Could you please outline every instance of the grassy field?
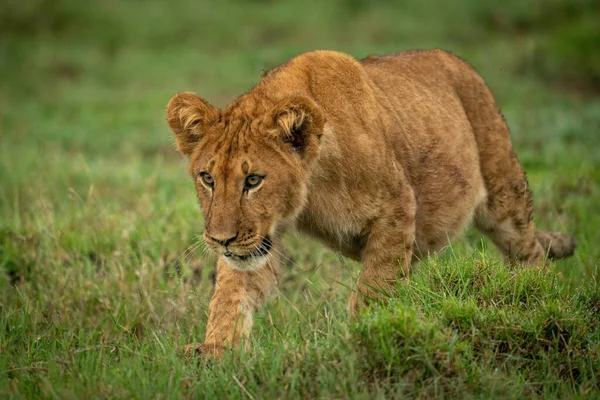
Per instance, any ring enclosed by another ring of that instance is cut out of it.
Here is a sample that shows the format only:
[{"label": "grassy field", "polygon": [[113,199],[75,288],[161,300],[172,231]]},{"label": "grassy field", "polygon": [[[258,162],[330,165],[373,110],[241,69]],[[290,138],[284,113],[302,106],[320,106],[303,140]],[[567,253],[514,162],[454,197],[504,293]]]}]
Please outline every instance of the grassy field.
[{"label": "grassy field", "polygon": [[[334,0],[170,2],[6,0],[0,6],[0,398],[236,398],[531,397],[600,398],[600,289],[597,282],[600,262],[600,112],[600,7],[591,1],[391,1]],[[387,307],[376,308],[355,323],[349,321],[344,304],[360,268],[306,237],[291,235],[286,239],[292,259],[276,296],[257,316],[250,353],[232,352],[218,365],[183,358],[181,346],[203,338],[215,259],[189,250],[203,230],[202,218],[184,162],[175,152],[164,114],[167,101],[178,90],[194,90],[220,107],[258,82],[260,72],[306,50],[337,49],[356,56],[430,47],[449,49],[472,63],[490,84],[511,128],[514,144],[531,182],[538,225],[543,229],[568,231],[577,237],[577,254],[544,270],[508,269],[494,248],[473,229],[438,257],[423,261]]]}]

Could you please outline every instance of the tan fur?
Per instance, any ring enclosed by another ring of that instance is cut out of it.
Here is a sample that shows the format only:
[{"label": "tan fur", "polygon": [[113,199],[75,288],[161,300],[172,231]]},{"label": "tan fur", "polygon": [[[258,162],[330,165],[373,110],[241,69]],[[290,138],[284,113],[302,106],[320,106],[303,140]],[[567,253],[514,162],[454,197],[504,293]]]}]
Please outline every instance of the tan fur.
[{"label": "tan fur", "polygon": [[[339,52],[319,51],[303,54],[264,75],[262,82],[221,111],[190,92],[177,94],[168,104],[167,117],[180,151],[189,158],[189,167],[205,217],[205,240],[219,256],[216,289],[211,302],[205,343],[187,347],[219,358],[227,345],[238,345],[249,335],[253,313],[276,285],[281,259],[280,236],[293,225],[365,265],[357,286],[348,303],[353,312],[367,301],[393,291],[395,281],[410,272],[412,262],[440,249],[471,221],[494,242],[510,262],[519,261],[540,266],[546,257],[563,257],[573,253],[574,243],[568,235],[535,231],[528,182],[512,148],[507,127],[485,82],[469,65],[447,52],[435,50],[369,57],[361,62]],[[259,187],[244,190],[246,177],[254,174],[265,177]],[[214,184],[203,183],[201,173],[209,174]]]}]

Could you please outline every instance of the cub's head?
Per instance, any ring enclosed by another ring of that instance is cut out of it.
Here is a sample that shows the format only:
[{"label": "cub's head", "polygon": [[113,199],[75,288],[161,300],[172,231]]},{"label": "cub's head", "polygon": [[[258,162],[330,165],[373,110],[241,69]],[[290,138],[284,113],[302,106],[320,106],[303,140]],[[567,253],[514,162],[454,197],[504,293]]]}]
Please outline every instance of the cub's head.
[{"label": "cub's head", "polygon": [[261,267],[266,263],[278,230],[299,214],[306,200],[308,171],[312,161],[318,156],[320,139],[324,123],[323,113],[315,102],[304,96],[290,96],[270,105],[253,104],[249,98],[243,98],[224,110],[217,109],[193,93],[183,92],[173,97],[167,107],[167,120],[174,134],[178,150],[189,160],[189,168],[205,218],[204,240],[213,251],[224,257],[231,267],[241,270],[253,270]]}]

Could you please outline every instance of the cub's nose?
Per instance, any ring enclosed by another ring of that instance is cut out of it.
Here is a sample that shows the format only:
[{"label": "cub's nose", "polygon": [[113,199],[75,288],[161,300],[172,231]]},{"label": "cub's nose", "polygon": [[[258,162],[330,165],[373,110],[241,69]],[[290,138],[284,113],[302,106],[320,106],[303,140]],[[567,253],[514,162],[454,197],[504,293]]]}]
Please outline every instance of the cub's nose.
[{"label": "cub's nose", "polygon": [[235,240],[238,236],[236,232],[235,236],[223,235],[224,236],[218,235],[214,235],[210,234],[208,235],[211,240],[225,247],[227,246]]}]

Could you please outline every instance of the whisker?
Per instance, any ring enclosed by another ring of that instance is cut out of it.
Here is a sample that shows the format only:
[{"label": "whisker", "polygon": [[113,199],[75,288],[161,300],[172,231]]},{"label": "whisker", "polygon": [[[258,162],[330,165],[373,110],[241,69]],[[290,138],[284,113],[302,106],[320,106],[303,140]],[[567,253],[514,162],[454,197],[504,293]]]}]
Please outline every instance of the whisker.
[{"label": "whisker", "polygon": [[202,258],[206,256],[208,253],[210,249],[209,248],[205,241],[202,239],[201,241],[200,239],[201,255]]},{"label": "whisker", "polygon": [[[265,250],[267,250],[262,243],[262,239],[258,244],[254,244],[253,247],[261,253],[265,253],[268,255],[273,257],[280,266],[283,263],[277,258],[277,254],[275,253],[266,252]],[[267,263],[267,264],[271,269],[274,275],[278,275],[276,271],[271,263]],[[273,249],[273,247],[270,248]],[[255,272],[254,270],[253,273]]]},{"label": "whisker", "polygon": [[187,262],[191,259],[198,248],[201,248],[200,258],[204,258],[207,254],[208,250],[208,247],[200,235],[196,235],[191,245],[186,248],[179,256],[175,261],[175,263]]},{"label": "whisker", "polygon": [[[300,268],[298,264],[278,250],[276,246],[272,245],[270,251],[266,252],[269,253],[273,253],[273,255],[277,255],[285,261],[294,266]],[[262,239],[259,243],[260,246],[262,246],[263,250],[267,250],[264,246],[262,241],[267,238],[260,235],[257,236]],[[281,263],[280,259],[277,260]]]},{"label": "whisker", "polygon": [[194,253],[192,252],[199,246],[198,243],[193,243],[185,249],[178,257],[175,261],[177,263],[181,262],[182,258],[184,261],[190,253]]}]

